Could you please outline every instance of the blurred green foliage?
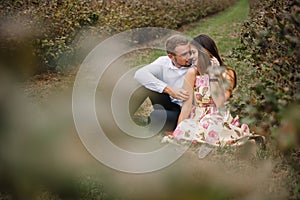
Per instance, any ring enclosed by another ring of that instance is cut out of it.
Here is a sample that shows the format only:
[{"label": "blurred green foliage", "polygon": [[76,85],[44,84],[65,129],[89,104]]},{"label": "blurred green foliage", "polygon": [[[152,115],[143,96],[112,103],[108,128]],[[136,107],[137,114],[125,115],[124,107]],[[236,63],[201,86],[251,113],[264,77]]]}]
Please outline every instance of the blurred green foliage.
[{"label": "blurred green foliage", "polygon": [[[197,20],[202,17],[222,11],[236,2],[236,0],[195,0],[191,0],[183,1],[179,0],[163,1],[159,0],[153,1],[141,0],[137,1],[113,0],[76,1],[70,0],[9,0],[0,2],[0,40],[2,44],[1,50],[4,52],[20,48],[20,45],[25,43],[32,47],[32,52],[37,59],[37,68],[32,69],[33,72],[66,67],[64,66],[70,64],[72,65],[77,64],[75,53],[77,47],[77,36],[81,34],[80,30],[87,30],[96,35],[101,35],[102,39],[116,33],[135,28],[146,27],[160,27],[164,28],[175,29],[183,25]],[[5,24],[14,24],[18,27],[9,30]],[[26,35],[25,33],[31,32]]]},{"label": "blurred green foliage", "polygon": [[235,99],[233,103],[236,111],[240,112],[241,116],[246,116],[244,122],[254,125],[253,129],[256,133],[264,135],[269,139],[270,152],[276,156],[281,158],[292,167],[295,173],[293,181],[288,183],[290,186],[290,199],[298,199],[300,194],[298,189],[300,184],[299,180],[300,138],[299,116],[300,102],[300,88],[299,90],[300,79],[300,0],[266,0],[264,1],[250,0],[250,14],[249,18],[243,25],[241,31],[241,46],[234,51],[233,55],[248,67],[244,73],[245,80],[241,80],[239,84],[243,83],[242,90],[243,95]]},{"label": "blurred green foliage", "polygon": [[299,85],[299,76],[300,68],[299,63],[300,53],[299,49],[300,45],[300,35],[299,31],[300,17],[300,0],[278,1],[273,0],[261,1],[252,0],[250,4],[250,17],[244,24],[241,31],[241,47],[235,50],[235,56],[247,64],[249,68],[248,72],[247,87],[247,92],[248,99],[238,103],[240,107],[244,109],[247,114],[257,126],[261,128],[260,132],[263,134],[270,134],[271,130],[279,126],[282,119],[287,118],[283,112],[293,103],[299,103],[300,98]]},{"label": "blurred green foliage", "polygon": [[[71,103],[56,103],[48,109],[54,112],[37,115],[32,111],[28,112],[22,110],[27,107],[24,100],[15,101],[15,97],[7,96],[14,90],[11,83],[6,83],[4,74],[0,73],[3,88],[9,92],[2,92],[1,119],[1,158],[0,199],[124,199],[128,196],[138,199],[153,199],[153,197],[171,197],[177,199],[251,199],[299,199],[299,174],[296,170],[291,174],[287,165],[278,166],[274,169],[266,162],[253,161],[250,156],[231,154],[232,149],[220,153],[219,157],[211,157],[207,162],[197,160],[189,154],[174,165],[172,170],[163,176],[159,172],[151,174],[146,179],[139,175],[135,176],[110,172],[104,167],[99,167],[99,163],[90,158],[78,139],[74,140],[71,115],[66,116]],[[10,65],[17,63],[23,70],[25,65],[34,65],[38,67],[31,70],[56,69],[61,63],[61,57],[66,56],[72,58],[77,47],[74,43],[81,29],[87,29],[105,36],[133,28],[149,26],[156,26],[174,29],[209,14],[226,8],[235,1],[201,0],[193,0],[181,1],[177,0],[149,2],[144,0],[136,1],[112,1],[8,0],[0,2],[1,50],[1,62],[7,55],[12,57]],[[276,127],[272,134],[277,141],[281,151],[292,156],[289,161],[295,169],[299,166],[299,155],[293,150],[299,146],[299,5],[299,1],[284,1],[267,0],[260,2],[252,0],[251,5],[251,16],[242,29],[242,47],[235,52],[237,57],[248,64],[248,69],[244,72],[247,79],[241,81],[248,84],[238,88],[242,90],[240,98],[235,98],[235,112],[241,112],[246,117],[247,123],[256,125],[256,133],[271,134],[271,127]],[[275,196],[289,186],[292,186],[289,195]],[[292,177],[293,183],[286,184],[282,177]],[[108,192],[116,188],[115,195],[120,198],[112,198]],[[97,177],[83,171],[96,170]],[[283,185],[282,189],[271,185],[279,182]],[[144,37],[136,39],[144,42]],[[8,108],[16,108],[8,113]],[[39,58],[35,63],[33,58]],[[10,120],[7,116],[15,118]]]}]

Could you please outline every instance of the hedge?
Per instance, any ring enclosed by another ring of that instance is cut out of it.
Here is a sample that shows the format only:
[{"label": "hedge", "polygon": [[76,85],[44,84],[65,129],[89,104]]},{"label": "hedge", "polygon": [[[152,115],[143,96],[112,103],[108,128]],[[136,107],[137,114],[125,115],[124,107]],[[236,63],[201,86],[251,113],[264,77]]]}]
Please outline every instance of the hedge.
[{"label": "hedge", "polygon": [[[187,23],[193,22],[208,15],[214,14],[223,10],[234,4],[236,0],[163,0],[152,1],[142,0],[132,0],[128,1],[122,0],[99,1],[95,0],[85,1],[61,0],[7,0],[0,2],[0,22],[1,60],[7,60],[9,56],[16,56],[16,50],[24,48],[24,51],[19,52],[22,56],[29,57],[33,54],[33,59],[36,63],[28,63],[28,69],[34,65],[39,67],[33,69],[33,71],[40,70],[55,69],[70,64],[75,64],[69,62],[77,48],[76,43],[83,30],[87,31],[94,35],[100,35],[104,38],[123,31],[135,28],[144,27],[159,27],[172,29],[176,29]],[[63,58],[69,58],[64,62],[60,62]],[[13,64],[24,65],[19,63],[13,62]]]},{"label": "hedge", "polygon": [[[247,81],[247,88],[249,93],[247,102],[245,102],[246,108],[240,109],[247,111],[243,115],[260,127],[257,131],[259,134],[263,134],[277,138],[279,143],[286,142],[284,149],[291,149],[300,147],[300,138],[299,134],[300,128],[299,120],[300,120],[299,114],[293,112],[299,112],[300,94],[300,38],[300,0],[264,0],[266,1],[250,0],[250,14],[249,19],[243,24],[241,32],[241,46],[235,53],[237,58],[245,63],[250,67],[246,70],[250,72]],[[284,141],[280,135],[284,135]],[[241,102],[236,102],[237,106]]]}]

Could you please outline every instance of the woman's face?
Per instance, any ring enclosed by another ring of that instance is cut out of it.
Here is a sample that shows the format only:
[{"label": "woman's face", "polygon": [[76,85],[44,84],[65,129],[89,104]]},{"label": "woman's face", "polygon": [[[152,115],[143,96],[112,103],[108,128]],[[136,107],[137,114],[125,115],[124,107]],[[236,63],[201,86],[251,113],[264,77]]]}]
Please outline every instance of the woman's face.
[{"label": "woman's face", "polygon": [[197,48],[193,45],[189,45],[191,46],[191,58],[194,64],[197,65],[198,57],[198,52]]}]

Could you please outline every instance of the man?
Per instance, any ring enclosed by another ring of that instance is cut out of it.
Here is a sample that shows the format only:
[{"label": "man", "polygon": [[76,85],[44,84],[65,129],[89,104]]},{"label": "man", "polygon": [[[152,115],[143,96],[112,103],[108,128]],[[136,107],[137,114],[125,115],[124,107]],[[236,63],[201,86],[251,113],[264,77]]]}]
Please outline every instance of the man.
[{"label": "man", "polygon": [[167,56],[162,56],[158,58],[152,63],[137,70],[134,78],[144,86],[137,90],[132,96],[130,100],[130,106],[129,110],[132,117],[134,113],[144,101],[148,95],[154,107],[154,111],[151,114],[151,118],[159,115],[166,110],[167,114],[167,121],[164,130],[166,131],[170,131],[175,129],[183,100],[187,100],[190,95],[186,90],[182,89],[184,78],[188,68],[191,64],[190,45],[188,39],[181,35],[173,35],[166,40],[166,48]]}]

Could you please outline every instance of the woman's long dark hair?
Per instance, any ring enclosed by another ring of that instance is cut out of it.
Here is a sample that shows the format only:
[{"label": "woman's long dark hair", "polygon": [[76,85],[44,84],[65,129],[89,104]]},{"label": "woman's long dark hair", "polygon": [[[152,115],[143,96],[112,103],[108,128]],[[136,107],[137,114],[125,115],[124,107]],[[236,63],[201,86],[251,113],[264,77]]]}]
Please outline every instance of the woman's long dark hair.
[{"label": "woman's long dark hair", "polygon": [[194,47],[195,46],[198,51],[198,62],[196,66],[199,73],[201,74],[206,73],[206,72],[208,68],[211,64],[211,60],[209,54],[209,52],[200,45],[197,41],[193,40],[192,39],[191,43]]},{"label": "woman's long dark hair", "polygon": [[203,34],[199,34],[201,35],[196,36],[193,40],[199,44],[208,51],[210,52],[213,57],[217,58],[220,64],[221,67],[222,65],[223,67],[224,63],[219,54],[218,49],[213,39],[209,37],[210,36]]},{"label": "woman's long dark hair", "polygon": [[236,71],[231,68],[224,63],[219,54],[217,46],[213,39],[207,35],[203,34],[201,34],[192,39],[194,40],[190,43],[196,46],[200,46],[207,50],[209,53],[219,61],[220,66],[225,66],[228,71],[232,71],[234,75],[234,77],[230,77],[234,80],[234,87],[232,88],[235,88],[237,84]]}]

